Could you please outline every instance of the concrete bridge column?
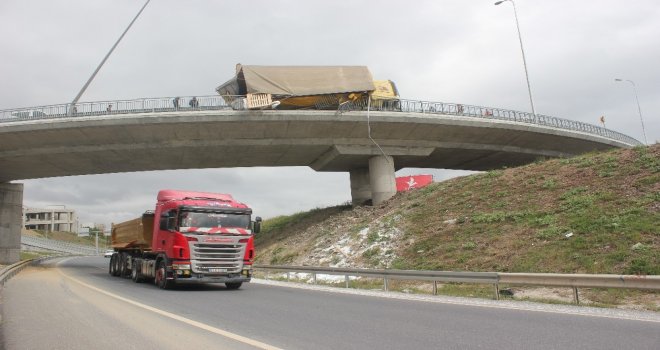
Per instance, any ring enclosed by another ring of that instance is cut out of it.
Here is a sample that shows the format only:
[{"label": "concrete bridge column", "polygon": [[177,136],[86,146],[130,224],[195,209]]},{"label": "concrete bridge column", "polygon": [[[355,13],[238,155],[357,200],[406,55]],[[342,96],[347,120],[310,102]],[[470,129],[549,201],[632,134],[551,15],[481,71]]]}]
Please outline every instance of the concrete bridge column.
[{"label": "concrete bridge column", "polygon": [[369,168],[350,169],[350,176],[351,194],[352,202],[353,206],[369,204],[367,203],[371,202],[372,196],[369,173]]},{"label": "concrete bridge column", "polygon": [[395,170],[393,157],[384,155],[382,156],[375,156],[369,159],[369,174],[373,205],[378,205],[383,202],[392,197],[396,194],[396,189]]},{"label": "concrete bridge column", "polygon": [[10,264],[20,261],[20,256],[22,217],[23,189],[23,184],[7,183],[0,183],[0,264]]}]

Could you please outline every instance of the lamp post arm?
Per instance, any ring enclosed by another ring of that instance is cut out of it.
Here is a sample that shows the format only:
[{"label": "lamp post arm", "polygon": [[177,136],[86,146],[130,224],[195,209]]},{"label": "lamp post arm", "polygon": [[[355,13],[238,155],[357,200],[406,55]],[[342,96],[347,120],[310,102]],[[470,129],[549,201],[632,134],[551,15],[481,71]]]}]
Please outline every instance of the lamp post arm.
[{"label": "lamp post arm", "polygon": [[73,112],[73,108],[87,88],[96,75],[119,43],[143,11],[151,0],[147,0],[140,10],[127,27],[108,52],[79,92],[71,103],[69,109],[69,113]]},{"label": "lamp post arm", "polygon": [[642,114],[637,92],[635,83],[631,80],[626,80],[628,81],[632,84],[635,96],[641,123],[644,139],[645,145],[648,145],[647,137],[646,135],[645,128],[642,116]]},{"label": "lamp post arm", "polygon": [[517,14],[517,11],[515,3],[513,0],[510,0],[513,6],[517,29],[523,62],[529,95],[532,112],[536,119],[536,113],[532,95],[531,87],[529,79],[528,69],[527,67],[525,54],[522,40],[519,22]]}]

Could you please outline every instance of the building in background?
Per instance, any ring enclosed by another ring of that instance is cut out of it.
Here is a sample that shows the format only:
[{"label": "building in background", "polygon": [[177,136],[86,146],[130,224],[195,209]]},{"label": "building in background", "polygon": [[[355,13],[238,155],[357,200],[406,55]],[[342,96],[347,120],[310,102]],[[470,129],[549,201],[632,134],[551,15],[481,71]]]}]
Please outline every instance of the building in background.
[{"label": "building in background", "polygon": [[33,208],[23,207],[23,227],[26,229],[37,230],[41,230],[49,232],[57,231],[64,232],[78,232],[78,219],[74,211],[76,210],[68,209],[63,205],[51,208]]}]

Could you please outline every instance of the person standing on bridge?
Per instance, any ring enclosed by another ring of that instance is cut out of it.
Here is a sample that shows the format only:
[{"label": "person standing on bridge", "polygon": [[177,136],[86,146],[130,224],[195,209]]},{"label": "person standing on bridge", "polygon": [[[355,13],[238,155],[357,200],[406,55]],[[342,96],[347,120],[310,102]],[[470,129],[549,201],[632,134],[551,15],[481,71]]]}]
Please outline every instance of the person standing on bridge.
[{"label": "person standing on bridge", "polygon": [[175,97],[173,100],[173,104],[175,109],[178,109],[179,107],[179,102],[180,98],[179,97]]},{"label": "person standing on bridge", "polygon": [[197,101],[196,97],[194,97],[190,100],[189,105],[193,108],[197,108],[199,103],[198,104],[198,99]]},{"label": "person standing on bridge", "polygon": [[112,112],[112,106],[113,105],[109,104],[106,109],[107,112],[110,113]]}]

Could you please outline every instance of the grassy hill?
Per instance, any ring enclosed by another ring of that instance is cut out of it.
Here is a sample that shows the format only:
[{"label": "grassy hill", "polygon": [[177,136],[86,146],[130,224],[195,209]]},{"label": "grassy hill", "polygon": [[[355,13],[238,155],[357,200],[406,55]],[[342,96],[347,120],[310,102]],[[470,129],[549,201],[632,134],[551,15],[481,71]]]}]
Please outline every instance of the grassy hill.
[{"label": "grassy hill", "polygon": [[262,233],[256,237],[257,259],[259,263],[280,264],[476,271],[572,273],[660,274],[660,145],[588,154],[573,158],[542,161],[516,168],[497,170],[435,183],[422,189],[399,194],[378,207],[362,207],[338,206],[273,218],[264,222]]}]

